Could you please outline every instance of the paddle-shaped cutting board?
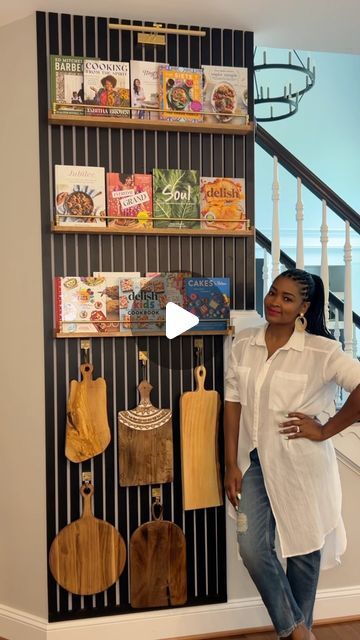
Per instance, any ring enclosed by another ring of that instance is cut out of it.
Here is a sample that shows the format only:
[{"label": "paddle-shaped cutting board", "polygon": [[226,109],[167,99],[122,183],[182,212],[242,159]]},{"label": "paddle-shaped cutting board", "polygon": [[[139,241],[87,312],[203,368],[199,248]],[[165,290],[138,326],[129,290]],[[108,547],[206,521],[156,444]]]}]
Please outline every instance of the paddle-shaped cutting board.
[{"label": "paddle-shaped cutting board", "polygon": [[156,518],[153,505],[152,509],[153,521],[141,525],[133,534],[130,541],[130,601],[132,607],[137,608],[156,607],[185,604],[187,597],[186,548],[186,541],[183,531],[174,523],[162,520],[162,508],[159,504],[161,514]]},{"label": "paddle-shaped cutting board", "polygon": [[119,440],[119,481],[121,486],[128,486],[165,483],[173,481],[173,451],[172,428],[172,413],[170,409],[160,409],[153,406],[150,400],[150,393],[153,387],[148,381],[143,380],[138,387],[140,394],[140,402],[136,409],[118,412]]},{"label": "paddle-shaped cutting board", "polygon": [[91,595],[105,590],[115,583],[123,571],[126,559],[126,549],[124,541],[118,531],[109,523],[94,517],[91,510],[91,498],[94,492],[92,483],[82,485],[80,490],[83,500],[83,510],[82,517],[62,529],[52,543],[49,555],[49,563],[51,572],[56,581],[69,592],[80,595]]},{"label": "paddle-shaped cutting board", "polygon": [[220,399],[217,391],[204,389],[206,370],[204,366],[195,367],[196,391],[186,392],[180,397],[180,420],[183,506],[184,510],[197,509],[222,505],[222,494],[219,461],[218,456],[218,423],[220,407]]},{"label": "paddle-shaped cutting board", "polygon": [[110,442],[111,436],[107,414],[106,381],[102,378],[92,379],[93,368],[92,364],[81,364],[80,369],[83,381],[71,380],[67,407],[67,417],[65,451],[66,457],[73,462],[81,462],[87,460],[104,451]]}]

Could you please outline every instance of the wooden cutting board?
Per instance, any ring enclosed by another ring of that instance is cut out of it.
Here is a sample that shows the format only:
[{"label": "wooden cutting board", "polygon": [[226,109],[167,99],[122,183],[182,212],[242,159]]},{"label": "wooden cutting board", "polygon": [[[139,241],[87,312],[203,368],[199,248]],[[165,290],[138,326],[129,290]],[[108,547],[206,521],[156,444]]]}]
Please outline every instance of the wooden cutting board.
[{"label": "wooden cutting board", "polygon": [[148,381],[144,380],[138,386],[140,394],[140,403],[134,410],[120,411],[118,417],[119,453],[119,481],[121,486],[129,486],[151,484],[160,484],[173,481],[173,452],[172,429],[172,413],[170,409],[160,409],[153,406],[150,400],[150,393],[153,387]]},{"label": "wooden cutting board", "polygon": [[82,517],[62,529],[52,543],[49,554],[49,563],[51,572],[56,581],[69,592],[80,595],[91,595],[105,590],[115,583],[123,571],[126,559],[126,549],[124,541],[117,529],[109,523],[94,517],[91,510],[91,498],[95,490],[91,483],[81,485],[80,492],[83,498],[83,510]]},{"label": "wooden cutting board", "polygon": [[71,380],[67,409],[65,453],[66,457],[73,462],[81,462],[89,459],[103,452],[109,444],[111,437],[107,414],[106,381],[102,378],[92,379],[93,368],[92,364],[81,364],[80,369],[83,381]]},{"label": "wooden cutting board", "polygon": [[152,513],[154,520],[142,525],[133,533],[130,542],[130,602],[132,607],[137,608],[158,607],[184,604],[187,599],[186,546],[186,542],[184,534],[180,527],[169,521],[162,520],[162,509],[160,505],[160,515],[156,517],[153,504]]},{"label": "wooden cutting board", "polygon": [[195,367],[196,391],[186,392],[180,397],[180,420],[183,506],[184,510],[197,509],[222,505],[222,488],[218,455],[218,423],[220,407],[220,399],[217,391],[204,389],[206,370],[204,366]]}]

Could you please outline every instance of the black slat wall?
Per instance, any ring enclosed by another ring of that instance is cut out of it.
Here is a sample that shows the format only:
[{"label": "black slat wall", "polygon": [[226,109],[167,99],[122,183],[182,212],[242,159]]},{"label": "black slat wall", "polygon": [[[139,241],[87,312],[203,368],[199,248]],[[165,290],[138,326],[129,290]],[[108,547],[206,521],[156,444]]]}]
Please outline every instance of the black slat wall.
[{"label": "black slat wall", "polygon": [[[117,526],[129,549],[130,536],[139,525],[151,519],[151,487],[120,488],[118,482],[117,412],[138,404],[137,386],[141,378],[138,350],[148,350],[150,358],[148,376],[153,387],[152,404],[173,409],[174,481],[161,487],[165,518],[177,523],[185,532],[187,544],[188,605],[210,604],[226,601],[225,507],[182,512],[179,418],[179,397],[182,392],[193,388],[193,369],[196,364],[192,337],[180,337],[172,341],[159,337],[92,339],[90,359],[94,366],[94,377],[102,376],[107,380],[109,420],[113,439],[106,451],[92,460],[79,465],[68,462],[64,454],[67,393],[70,380],[79,378],[79,366],[83,358],[79,339],[54,339],[53,334],[53,275],[87,275],[95,271],[165,271],[190,270],[194,275],[230,276],[232,283],[232,307],[238,309],[254,308],[254,238],[94,235],[55,235],[50,232],[54,197],[54,164],[98,165],[115,172],[151,172],[154,167],[199,169],[202,175],[245,177],[247,190],[247,214],[254,223],[254,136],[106,129],[48,125],[49,87],[49,54],[94,56],[113,60],[148,59],[184,66],[199,67],[202,63],[249,67],[250,119],[252,115],[253,33],[207,28],[205,38],[169,35],[166,47],[139,46],[135,34],[125,31],[109,31],[107,19],[38,12],[37,18],[43,271],[45,342],[47,451],[47,509],[48,547],[60,529],[81,516],[80,485],[83,471],[92,471],[95,489],[94,515]],[[49,573],[48,583],[49,621],[56,621],[133,611],[129,603],[129,568],[127,563],[119,582],[102,594],[86,597],[71,595],[57,585]],[[223,336],[204,336],[204,351],[207,374],[206,387],[223,392]],[[220,434],[220,456],[222,461],[223,447]]]}]

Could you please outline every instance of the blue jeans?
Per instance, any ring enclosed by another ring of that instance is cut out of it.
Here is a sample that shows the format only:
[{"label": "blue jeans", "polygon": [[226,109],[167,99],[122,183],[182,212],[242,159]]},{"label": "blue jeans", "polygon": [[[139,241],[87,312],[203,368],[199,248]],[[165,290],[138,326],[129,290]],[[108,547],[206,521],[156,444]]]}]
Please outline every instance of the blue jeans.
[{"label": "blue jeans", "polygon": [[312,626],[314,605],[320,565],[320,551],[287,558],[287,568],[285,572],[276,554],[275,547],[275,521],[265,487],[260,463],[256,448],[250,454],[251,465],[244,475],[239,506],[238,533],[239,550],[244,564],[255,584],[267,609],[277,633],[281,637],[287,637],[299,624],[304,623],[309,630]]}]

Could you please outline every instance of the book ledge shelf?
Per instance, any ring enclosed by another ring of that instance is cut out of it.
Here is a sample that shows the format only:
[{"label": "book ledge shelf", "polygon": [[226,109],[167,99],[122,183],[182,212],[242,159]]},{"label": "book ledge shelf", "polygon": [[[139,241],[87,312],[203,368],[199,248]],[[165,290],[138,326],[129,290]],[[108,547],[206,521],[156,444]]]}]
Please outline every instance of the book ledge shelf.
[{"label": "book ledge shelf", "polygon": [[254,228],[240,230],[220,229],[166,228],[138,228],[115,226],[108,227],[92,226],[72,225],[58,224],[52,223],[51,228],[52,232],[66,234],[112,234],[133,235],[176,236],[199,236],[242,237],[250,237],[254,235]]},{"label": "book ledge shelf", "polygon": [[102,116],[88,116],[82,115],[54,113],[50,110],[48,116],[49,124],[58,125],[92,127],[128,129],[137,129],[153,131],[173,131],[197,133],[211,133],[235,135],[247,135],[254,131],[254,123],[235,125],[230,123],[184,122],[156,120]]},{"label": "book ledge shelf", "polygon": [[[97,333],[83,332],[85,333],[75,332],[58,332],[54,331],[54,338],[112,338],[117,337],[121,338],[130,337],[165,337],[166,333],[164,331],[150,332],[122,331],[122,332],[117,331],[111,332]],[[230,336],[234,335],[234,327],[231,326],[223,330],[208,330],[188,331],[177,337],[195,336],[200,337],[206,335],[219,335]]]}]

